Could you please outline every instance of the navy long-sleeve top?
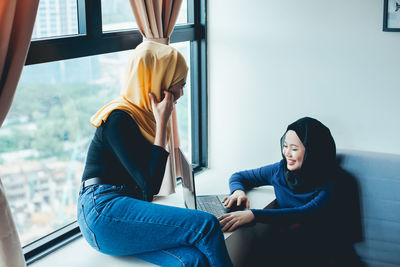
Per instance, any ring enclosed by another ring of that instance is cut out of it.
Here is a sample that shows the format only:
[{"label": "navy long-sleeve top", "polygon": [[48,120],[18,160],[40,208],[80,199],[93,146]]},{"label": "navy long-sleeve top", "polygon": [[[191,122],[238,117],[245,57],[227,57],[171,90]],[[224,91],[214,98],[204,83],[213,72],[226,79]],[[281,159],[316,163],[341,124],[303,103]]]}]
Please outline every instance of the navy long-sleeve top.
[{"label": "navy long-sleeve top", "polygon": [[82,181],[95,177],[99,177],[103,179],[106,184],[119,185],[126,185],[135,190],[139,199],[151,201],[154,195],[158,193],[162,182],[169,153],[163,148],[152,144],[143,136],[138,126],[129,114],[121,110],[114,110],[108,117],[96,130],[88,151],[85,168],[83,174]]},{"label": "navy long-sleeve top", "polygon": [[279,209],[251,209],[255,217],[256,222],[270,223],[277,222],[302,222],[316,217],[328,208],[332,194],[332,188],[329,186],[321,187],[310,192],[304,193],[294,193],[288,186],[284,177],[284,161],[282,161],[256,169],[238,172],[232,175],[229,181],[231,194],[236,190],[247,191],[255,187],[267,185],[273,185]]}]

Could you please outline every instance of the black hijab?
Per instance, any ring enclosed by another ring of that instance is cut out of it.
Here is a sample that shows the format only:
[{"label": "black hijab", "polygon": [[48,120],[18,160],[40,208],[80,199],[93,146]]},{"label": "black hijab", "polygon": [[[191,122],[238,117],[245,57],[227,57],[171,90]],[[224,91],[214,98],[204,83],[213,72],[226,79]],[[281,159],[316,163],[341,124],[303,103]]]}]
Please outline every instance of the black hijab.
[{"label": "black hijab", "polygon": [[[281,139],[281,150],[284,162],[284,173],[285,179],[290,189],[291,189],[296,193],[304,193],[312,191],[324,186],[334,181],[337,168],[336,157],[336,148],[334,140],[328,128],[317,120],[309,117],[304,117],[289,125],[285,133]],[[294,130],[305,147],[305,152],[303,162],[301,168],[295,171],[291,171],[287,169],[287,164],[286,159],[283,154],[283,146],[285,139],[288,130]]]}]

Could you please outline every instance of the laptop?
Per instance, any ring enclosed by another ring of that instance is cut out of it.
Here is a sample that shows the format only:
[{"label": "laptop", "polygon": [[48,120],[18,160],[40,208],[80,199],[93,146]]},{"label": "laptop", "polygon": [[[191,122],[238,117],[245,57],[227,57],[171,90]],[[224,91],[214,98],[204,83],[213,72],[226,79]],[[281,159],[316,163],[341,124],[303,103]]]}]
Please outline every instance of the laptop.
[{"label": "laptop", "polygon": [[237,207],[226,208],[222,202],[222,199],[228,194],[214,195],[203,195],[197,196],[195,189],[195,177],[194,172],[190,167],[190,170],[184,171],[182,173],[182,185],[183,195],[184,201],[186,208],[193,209],[201,210],[212,214],[218,218],[224,214],[234,211],[246,209],[244,205]]}]

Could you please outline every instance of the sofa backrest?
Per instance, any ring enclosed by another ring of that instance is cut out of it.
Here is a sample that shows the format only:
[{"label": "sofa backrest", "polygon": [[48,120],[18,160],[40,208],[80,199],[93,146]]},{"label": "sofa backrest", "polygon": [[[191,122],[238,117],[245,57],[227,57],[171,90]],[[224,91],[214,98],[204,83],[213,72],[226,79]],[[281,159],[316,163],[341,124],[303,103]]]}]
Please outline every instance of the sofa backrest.
[{"label": "sofa backrest", "polygon": [[356,251],[363,261],[368,266],[376,266],[385,267],[400,266],[400,155],[348,150],[338,150],[338,159],[340,167],[357,181],[359,190],[362,231],[362,240],[355,245]]}]

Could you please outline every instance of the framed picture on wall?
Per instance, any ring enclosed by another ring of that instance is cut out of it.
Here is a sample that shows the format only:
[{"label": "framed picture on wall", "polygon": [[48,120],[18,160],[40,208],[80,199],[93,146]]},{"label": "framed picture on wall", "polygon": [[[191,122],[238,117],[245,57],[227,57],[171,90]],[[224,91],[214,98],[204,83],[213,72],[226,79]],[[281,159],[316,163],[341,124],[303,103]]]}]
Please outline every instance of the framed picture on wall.
[{"label": "framed picture on wall", "polygon": [[396,31],[400,32],[400,0],[384,0],[384,4],[383,25],[383,31]]}]

